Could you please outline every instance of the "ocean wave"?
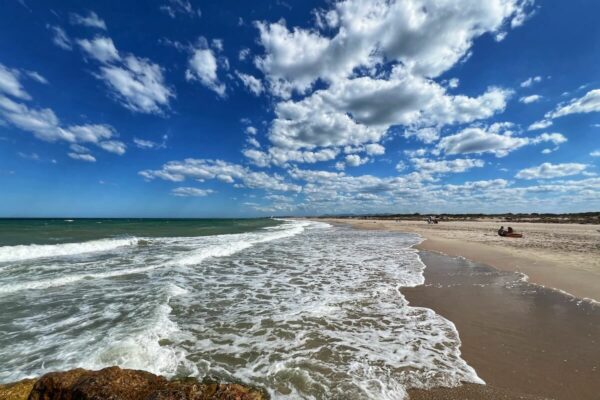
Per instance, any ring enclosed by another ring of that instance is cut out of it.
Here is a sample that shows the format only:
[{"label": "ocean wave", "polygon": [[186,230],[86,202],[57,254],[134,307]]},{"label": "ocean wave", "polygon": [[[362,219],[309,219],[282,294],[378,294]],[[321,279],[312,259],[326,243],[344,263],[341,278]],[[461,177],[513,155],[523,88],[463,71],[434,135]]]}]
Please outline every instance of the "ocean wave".
[{"label": "ocean wave", "polygon": [[145,266],[147,267],[132,268],[99,273],[93,273],[70,275],[58,278],[34,281],[29,282],[4,285],[0,285],[0,295],[3,294],[13,293],[24,290],[36,290],[69,285],[83,280],[102,279],[148,272],[158,267],[159,266]]},{"label": "ocean wave", "polygon": [[76,243],[68,243],[52,245],[38,245],[34,244],[28,245],[6,246],[0,247],[0,262],[10,262],[41,258],[57,257],[61,257],[92,252],[100,252],[113,250],[117,248],[136,245],[138,242],[138,238],[125,238],[121,239],[105,239]]},{"label": "ocean wave", "polygon": [[271,227],[255,233],[220,235],[204,238],[203,239],[202,247],[187,254],[173,261],[172,264],[181,266],[194,265],[199,264],[207,258],[218,257],[226,257],[251,247],[256,244],[292,237],[301,233],[309,226],[314,223],[306,221],[285,220],[283,224],[275,227]]}]

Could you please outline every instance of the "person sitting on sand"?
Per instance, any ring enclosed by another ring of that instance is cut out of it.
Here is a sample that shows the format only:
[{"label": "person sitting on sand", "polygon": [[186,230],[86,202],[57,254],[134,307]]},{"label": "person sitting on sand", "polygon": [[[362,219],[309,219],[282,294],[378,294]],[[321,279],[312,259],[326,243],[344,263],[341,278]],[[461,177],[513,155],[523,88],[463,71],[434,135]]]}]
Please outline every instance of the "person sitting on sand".
[{"label": "person sitting on sand", "polygon": [[514,233],[514,231],[512,227],[508,227],[507,233],[509,234],[509,235]]},{"label": "person sitting on sand", "polygon": [[[508,231],[505,231],[503,226],[502,225],[498,231],[498,235],[501,236],[506,236],[507,232]],[[511,229],[510,227],[509,229]]]}]

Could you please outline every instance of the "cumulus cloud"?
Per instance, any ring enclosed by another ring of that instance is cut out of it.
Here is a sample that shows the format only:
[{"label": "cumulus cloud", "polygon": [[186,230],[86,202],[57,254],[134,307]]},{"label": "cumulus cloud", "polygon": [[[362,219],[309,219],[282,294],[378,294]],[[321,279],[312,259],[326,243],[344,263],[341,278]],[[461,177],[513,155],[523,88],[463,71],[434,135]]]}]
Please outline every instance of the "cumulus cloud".
[{"label": "cumulus cloud", "polygon": [[256,172],[237,164],[235,164],[220,160],[194,159],[186,159],[182,161],[172,161],[167,163],[159,170],[148,170],[140,171],[140,175],[149,181],[156,178],[175,182],[181,182],[187,179],[193,179],[198,181],[213,180],[217,180],[252,189],[262,189],[270,191],[283,191],[300,192],[301,186],[286,182],[280,175],[270,175],[264,172]]},{"label": "cumulus cloud", "polygon": [[436,1],[432,0],[409,1],[361,0],[338,1],[329,12],[329,21],[335,21],[336,33],[331,37],[324,36],[319,31],[299,28],[288,29],[283,22],[271,23],[258,23],[261,44],[265,49],[265,55],[256,60],[257,65],[268,76],[272,88],[279,92],[292,88],[304,93],[319,77],[330,82],[349,76],[357,67],[372,67],[387,59],[400,63],[416,74],[429,77],[436,77],[451,67],[466,55],[474,39],[488,32],[497,33],[509,22],[518,17],[529,2],[516,0],[492,0],[484,2],[476,0],[466,0],[458,8],[453,0]]},{"label": "cumulus cloud", "polygon": [[385,147],[379,144],[376,143],[366,144],[365,149],[366,153],[370,155],[381,155],[385,154]]},{"label": "cumulus cloud", "polygon": [[592,151],[590,154],[590,156],[595,157],[600,157],[600,150],[594,150],[596,151]]},{"label": "cumulus cloud", "polygon": [[204,197],[215,192],[210,189],[200,189],[192,187],[179,187],[172,190],[171,192],[174,196],[183,197]]},{"label": "cumulus cloud", "polygon": [[442,138],[436,147],[437,151],[452,155],[457,154],[480,153],[491,153],[498,157],[504,157],[509,153],[526,145],[543,143],[548,142],[557,145],[564,143],[568,140],[560,133],[544,133],[536,137],[531,138],[514,136],[513,124],[507,123],[495,123],[488,127],[482,126],[469,127],[464,129],[459,133]]},{"label": "cumulus cloud", "polygon": [[216,57],[212,50],[207,48],[199,48],[194,50],[192,55],[188,62],[188,68],[186,71],[186,79],[189,81],[197,81],[211,90],[217,93],[221,97],[225,96],[226,86],[220,82],[217,74],[218,64]]},{"label": "cumulus cloud", "polygon": [[273,122],[269,136],[270,140],[278,147],[291,148],[306,148],[357,145],[381,140],[391,126],[395,125],[416,126],[442,126],[448,124],[471,122],[478,119],[487,118],[504,109],[511,92],[497,88],[491,88],[481,96],[474,98],[463,96],[451,96],[446,94],[446,89],[434,82],[408,75],[397,69],[395,76],[387,80],[364,77],[343,81],[333,85],[329,88],[317,91],[302,100],[280,102],[276,107],[276,118]]},{"label": "cumulus cloud", "polygon": [[482,160],[465,158],[464,159],[444,160],[432,160],[424,158],[414,158],[410,160],[413,164],[415,169],[428,174],[435,174],[458,173],[464,172],[470,169],[482,167],[486,164]]},{"label": "cumulus cloud", "polygon": [[559,164],[543,163],[541,165],[520,170],[515,177],[522,179],[529,180],[534,179],[551,179],[580,174],[588,168],[588,165],[579,163],[565,163]]},{"label": "cumulus cloud", "polygon": [[105,21],[100,18],[95,12],[91,11],[86,15],[81,15],[75,13],[71,14],[70,21],[72,24],[86,26],[86,27],[95,28],[103,30],[107,30],[106,26]]},{"label": "cumulus cloud", "polygon": [[52,37],[52,42],[57,46],[65,50],[72,50],[73,46],[71,40],[66,33],[61,27],[57,26],[49,25],[49,24],[45,27],[52,32],[53,36]]},{"label": "cumulus cloud", "polygon": [[346,165],[353,167],[356,167],[364,164],[368,162],[370,158],[366,157],[362,158],[358,155],[356,154],[348,154],[350,155],[346,155],[345,160]]}]

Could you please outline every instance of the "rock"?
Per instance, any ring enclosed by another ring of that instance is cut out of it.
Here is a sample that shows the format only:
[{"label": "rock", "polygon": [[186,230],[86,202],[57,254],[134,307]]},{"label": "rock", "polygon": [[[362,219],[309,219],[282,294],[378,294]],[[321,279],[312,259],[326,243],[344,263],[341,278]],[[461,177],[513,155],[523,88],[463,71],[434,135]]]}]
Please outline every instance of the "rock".
[{"label": "rock", "polygon": [[27,400],[33,386],[36,381],[35,379],[26,379],[15,383],[0,385],[0,399],[5,400]]},{"label": "rock", "polygon": [[[264,400],[269,397],[262,390],[238,384],[226,384],[210,382],[200,382],[191,378],[171,381],[145,371],[122,369],[118,367],[111,367],[96,371],[91,371],[80,369],[63,372],[50,373],[43,376],[33,385],[28,400]],[[14,399],[25,399],[26,397]]]}]

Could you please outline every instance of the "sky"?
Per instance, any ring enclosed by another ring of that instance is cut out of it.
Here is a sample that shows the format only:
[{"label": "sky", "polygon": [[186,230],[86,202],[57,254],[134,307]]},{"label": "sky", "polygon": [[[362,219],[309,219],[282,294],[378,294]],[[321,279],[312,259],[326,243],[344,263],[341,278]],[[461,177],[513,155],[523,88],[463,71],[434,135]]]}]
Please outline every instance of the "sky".
[{"label": "sky", "polygon": [[457,0],[233,1],[221,2],[190,0],[120,1],[77,1],[9,0],[0,2],[0,217],[238,217],[365,213],[437,213],[576,212],[600,210],[600,23],[600,2],[589,0]]}]

